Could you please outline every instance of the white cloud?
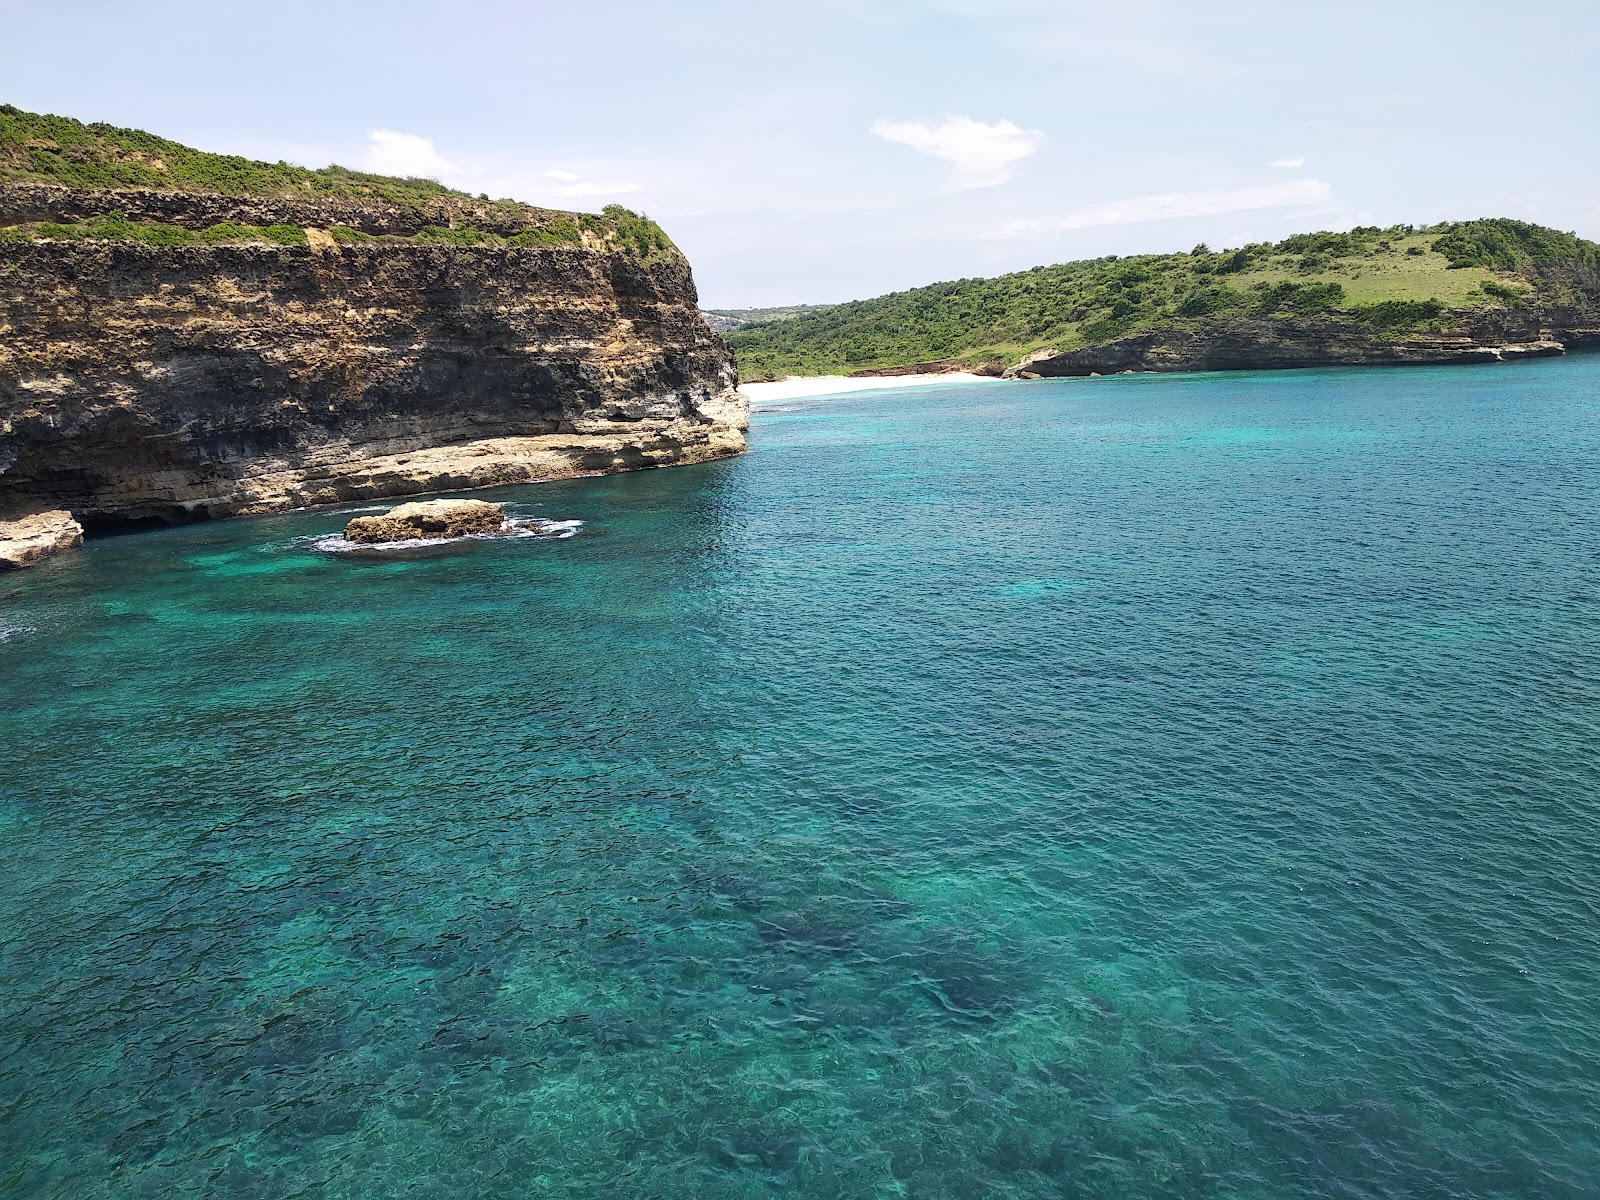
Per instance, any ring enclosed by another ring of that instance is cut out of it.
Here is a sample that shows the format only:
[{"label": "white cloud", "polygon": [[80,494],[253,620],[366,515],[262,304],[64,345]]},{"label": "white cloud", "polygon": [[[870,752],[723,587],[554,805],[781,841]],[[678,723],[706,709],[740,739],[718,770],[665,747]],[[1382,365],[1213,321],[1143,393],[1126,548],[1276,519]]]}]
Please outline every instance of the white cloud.
[{"label": "white cloud", "polygon": [[876,136],[950,163],[954,169],[952,182],[956,187],[971,188],[995,186],[1011,179],[1019,162],[1033,154],[1045,135],[1038,131],[1024,130],[1009,120],[987,123],[967,117],[949,117],[938,127],[927,123],[878,120],[870,129]]},{"label": "white cloud", "polygon": [[438,154],[431,140],[415,135],[387,129],[369,131],[369,144],[364,156],[364,165],[367,170],[381,174],[414,177],[438,178],[456,170],[455,165]]},{"label": "white cloud", "polygon": [[1017,237],[1044,232],[1065,232],[1094,227],[1216,215],[1326,201],[1332,196],[1331,186],[1323,180],[1308,179],[1290,183],[1221,192],[1172,193],[1129,199],[1075,211],[1056,218],[1012,221],[992,232],[991,237]]},{"label": "white cloud", "polygon": [[1297,169],[1303,167],[1306,161],[1304,157],[1295,157],[1291,158],[1282,158],[1272,161],[1269,165],[1275,168],[1288,169]]},{"label": "white cloud", "polygon": [[[561,168],[551,168],[542,172],[542,178],[557,181],[561,186],[554,189],[553,194],[565,198],[602,197],[628,194],[644,190],[639,184],[630,182],[597,182],[572,171]],[[545,186],[536,185],[536,190],[550,194]]]},{"label": "white cloud", "polygon": [[638,192],[644,190],[640,184],[629,182],[598,182],[580,179],[556,189],[558,195],[571,198],[613,196]]}]

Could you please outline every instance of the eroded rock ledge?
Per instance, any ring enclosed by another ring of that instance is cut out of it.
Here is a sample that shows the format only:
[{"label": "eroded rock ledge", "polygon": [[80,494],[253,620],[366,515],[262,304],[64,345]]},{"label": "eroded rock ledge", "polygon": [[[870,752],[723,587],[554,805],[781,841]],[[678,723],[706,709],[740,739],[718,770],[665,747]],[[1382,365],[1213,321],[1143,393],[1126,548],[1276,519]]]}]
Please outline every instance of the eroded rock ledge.
[{"label": "eroded rock ledge", "polygon": [[[0,514],[67,510],[91,532],[120,523],[206,519],[316,505],[699,462],[741,453],[749,415],[726,343],[700,319],[692,276],[681,254],[586,246],[460,246],[402,243],[344,244],[313,235],[309,245],[153,245],[88,240],[0,242]],[[51,212],[60,216],[128,208],[126,193],[49,191]],[[32,218],[43,202],[39,188],[0,188],[0,223]],[[164,220],[204,224],[218,214],[187,198],[162,210]],[[263,200],[248,215],[262,220],[311,212],[279,213]]]},{"label": "eroded rock ledge", "polygon": [[1468,312],[1455,332],[1391,336],[1332,320],[1235,319],[1204,328],[1181,327],[1149,329],[1102,345],[1062,352],[1047,348],[1025,358],[1005,370],[1006,378],[1066,377],[1127,372],[1173,372],[1295,368],[1349,365],[1411,365],[1483,363],[1562,355],[1568,347],[1600,346],[1600,327],[1591,308],[1576,306],[1531,307],[1513,312]]},{"label": "eroded rock ledge", "polygon": [[83,541],[83,527],[65,509],[33,513],[7,520],[0,520],[0,570],[31,566],[61,551],[81,545]]}]

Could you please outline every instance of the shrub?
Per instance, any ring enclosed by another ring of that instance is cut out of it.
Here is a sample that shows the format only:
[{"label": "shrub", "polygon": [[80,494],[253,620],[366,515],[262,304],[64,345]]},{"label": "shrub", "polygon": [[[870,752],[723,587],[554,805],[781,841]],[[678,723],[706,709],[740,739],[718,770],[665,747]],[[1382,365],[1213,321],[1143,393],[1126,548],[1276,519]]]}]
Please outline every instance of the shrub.
[{"label": "shrub", "polygon": [[348,243],[363,243],[378,240],[372,235],[348,225],[335,225],[329,229],[330,235],[337,241]]},{"label": "shrub", "polygon": [[256,235],[265,240],[284,245],[307,245],[308,241],[305,229],[297,225],[275,224],[256,228]]},{"label": "shrub", "polygon": [[1184,298],[1178,309],[1181,315],[1191,317],[1203,316],[1242,307],[1247,303],[1246,297],[1230,287],[1211,285],[1194,290]]},{"label": "shrub", "polygon": [[1575,261],[1591,267],[1600,266],[1600,245],[1580,239],[1576,235],[1508,219],[1496,218],[1461,223],[1451,226],[1433,244],[1433,249],[1447,258],[1452,269],[1476,266],[1509,272],[1552,261]]},{"label": "shrub", "polygon": [[558,217],[539,227],[523,231],[507,239],[509,245],[520,247],[566,245],[582,245],[582,233],[577,223],[567,217]]},{"label": "shrub", "polygon": [[1262,283],[1255,286],[1254,307],[1263,315],[1282,313],[1303,316],[1317,315],[1326,312],[1342,303],[1344,296],[1343,286],[1338,283],[1297,283],[1286,281],[1273,284]]},{"label": "shrub", "polygon": [[1130,318],[1108,315],[1082,326],[1080,332],[1086,343],[1091,345],[1112,341],[1129,330],[1134,323]]},{"label": "shrub", "polygon": [[426,226],[417,233],[416,240],[420,242],[435,242],[459,246],[470,246],[496,243],[500,240],[493,235],[470,226],[460,226],[453,228],[434,226]]},{"label": "shrub", "polygon": [[1511,287],[1493,280],[1489,280],[1481,284],[1481,290],[1488,296],[1513,306],[1522,306],[1525,294]]},{"label": "shrub", "polygon": [[121,211],[113,211],[80,227],[82,231],[79,236],[95,240],[132,241],[161,246],[178,246],[194,241],[197,237],[193,231],[176,226],[158,223],[136,223],[128,220]]},{"label": "shrub", "polygon": [[214,243],[235,240],[244,240],[250,238],[254,232],[254,228],[230,222],[219,222],[198,233],[199,240],[206,243]]},{"label": "shrub", "polygon": [[1215,269],[1217,274],[1237,273],[1247,268],[1255,255],[1251,247],[1242,247],[1226,255]]},{"label": "shrub", "polygon": [[1318,232],[1295,235],[1277,244],[1276,251],[1283,254],[1343,257],[1361,253],[1363,249],[1364,235],[1370,232],[1375,234],[1377,230],[1357,229],[1348,233]]},{"label": "shrub", "polygon": [[1397,331],[1422,325],[1440,316],[1445,310],[1444,304],[1436,298],[1422,301],[1406,300],[1393,300],[1357,306],[1351,310],[1353,317],[1363,324],[1385,331]]},{"label": "shrub", "polygon": [[37,224],[33,227],[35,236],[42,238],[60,240],[67,240],[80,239],[86,236],[83,227],[73,224],[59,224],[47,222]]},{"label": "shrub", "polygon": [[194,231],[175,226],[163,224],[150,224],[133,227],[130,238],[150,245],[165,246],[175,246],[187,244],[195,240],[197,236]]},{"label": "shrub", "polygon": [[669,252],[675,248],[661,227],[647,217],[636,213],[620,205],[612,204],[602,210],[604,216],[610,219],[619,241],[642,259],[649,259],[656,251]]}]

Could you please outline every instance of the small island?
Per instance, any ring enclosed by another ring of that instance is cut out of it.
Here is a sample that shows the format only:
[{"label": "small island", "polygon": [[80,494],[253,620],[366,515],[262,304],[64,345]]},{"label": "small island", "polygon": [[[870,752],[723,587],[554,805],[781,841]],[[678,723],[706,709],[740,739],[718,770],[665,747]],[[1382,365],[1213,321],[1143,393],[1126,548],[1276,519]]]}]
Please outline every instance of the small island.
[{"label": "small island", "polygon": [[358,516],[348,522],[344,536],[347,541],[367,545],[423,540],[448,540],[472,536],[497,536],[506,530],[506,513],[502,505],[471,499],[435,499],[402,504],[380,515]]}]

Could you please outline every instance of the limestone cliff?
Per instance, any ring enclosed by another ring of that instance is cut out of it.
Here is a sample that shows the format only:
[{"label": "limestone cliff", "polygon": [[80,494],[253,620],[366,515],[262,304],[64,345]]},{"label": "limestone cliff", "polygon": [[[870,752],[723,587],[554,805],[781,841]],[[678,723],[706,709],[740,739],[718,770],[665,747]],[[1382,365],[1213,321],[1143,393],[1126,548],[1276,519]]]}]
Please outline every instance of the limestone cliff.
[{"label": "limestone cliff", "polygon": [[[742,452],[747,416],[727,344],[702,320],[688,263],[668,242],[633,239],[616,218],[583,217],[454,196],[408,206],[346,198],[274,199],[131,189],[77,189],[25,181],[0,185],[0,490],[0,514],[67,509],[91,531],[124,522],[194,520],[311,505],[703,461]],[[108,217],[99,227],[37,225]]]},{"label": "limestone cliff", "polygon": [[1026,357],[1005,372],[1007,377],[1025,378],[1081,376],[1136,371],[1170,372],[1292,368],[1345,365],[1413,365],[1493,362],[1564,354],[1566,349],[1600,344],[1600,311],[1592,305],[1558,305],[1463,312],[1449,331],[1418,331],[1402,334],[1376,330],[1333,319],[1234,317],[1207,323],[1178,323],[1152,328],[1100,345],[1062,352],[1047,348]]}]

